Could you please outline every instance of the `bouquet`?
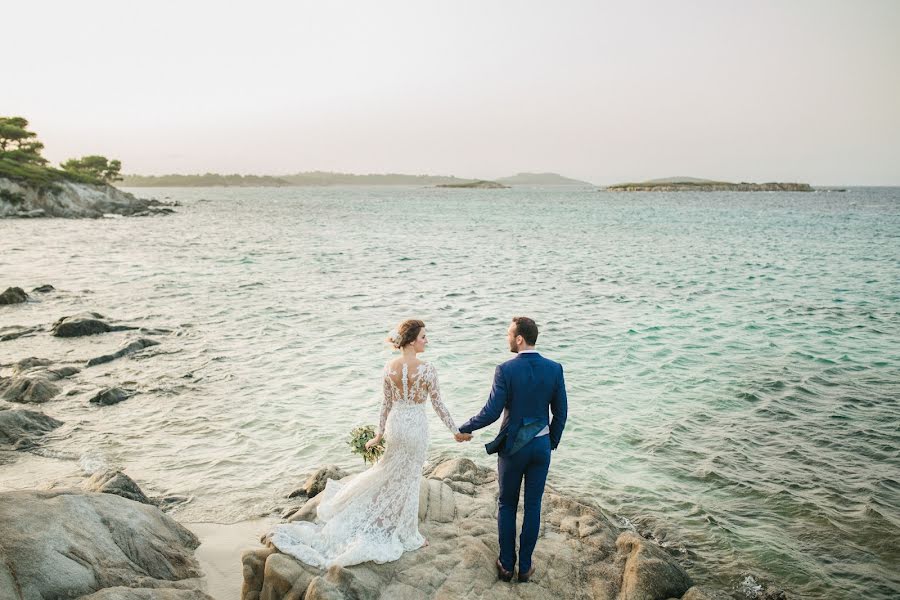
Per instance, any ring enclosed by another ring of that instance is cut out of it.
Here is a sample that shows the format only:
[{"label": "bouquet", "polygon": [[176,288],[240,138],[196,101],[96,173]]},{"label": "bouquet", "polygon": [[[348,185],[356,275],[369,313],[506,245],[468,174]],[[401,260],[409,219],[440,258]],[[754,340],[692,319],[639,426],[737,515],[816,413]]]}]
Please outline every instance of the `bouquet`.
[{"label": "bouquet", "polygon": [[380,443],[368,450],[364,447],[367,442],[375,437],[375,433],[374,426],[370,425],[356,427],[351,432],[349,443],[352,453],[361,455],[364,459],[364,463],[374,463],[382,456],[385,450],[385,441],[383,437]]}]

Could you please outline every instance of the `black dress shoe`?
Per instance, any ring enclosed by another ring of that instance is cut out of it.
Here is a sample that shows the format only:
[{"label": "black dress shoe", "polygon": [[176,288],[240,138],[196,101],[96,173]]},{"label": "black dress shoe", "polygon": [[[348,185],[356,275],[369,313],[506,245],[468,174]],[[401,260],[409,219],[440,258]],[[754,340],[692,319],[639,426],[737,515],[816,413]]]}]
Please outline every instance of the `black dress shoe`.
[{"label": "black dress shoe", "polygon": [[533,565],[526,573],[519,572],[518,577],[518,581],[521,583],[525,583],[529,581],[533,575],[535,571],[535,567]]},{"label": "black dress shoe", "polygon": [[497,558],[496,565],[498,574],[498,578],[502,581],[507,582],[511,582],[513,575],[513,573],[509,571],[506,571],[498,559]]}]

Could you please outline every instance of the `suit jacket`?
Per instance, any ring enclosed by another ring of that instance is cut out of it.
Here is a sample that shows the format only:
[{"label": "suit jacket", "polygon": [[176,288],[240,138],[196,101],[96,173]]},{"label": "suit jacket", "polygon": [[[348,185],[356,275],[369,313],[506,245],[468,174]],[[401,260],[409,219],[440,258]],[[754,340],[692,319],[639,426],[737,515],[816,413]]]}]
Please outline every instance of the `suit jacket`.
[{"label": "suit jacket", "polygon": [[[522,353],[496,367],[491,391],[487,402],[480,413],[459,427],[459,432],[470,433],[494,423],[503,414],[499,436],[484,446],[489,454],[500,452],[501,457],[513,454],[530,441],[549,423],[549,434],[552,449],[556,449],[560,441],[567,417],[567,400],[562,365],[546,358],[535,352]],[[552,422],[548,416],[552,412]]]}]

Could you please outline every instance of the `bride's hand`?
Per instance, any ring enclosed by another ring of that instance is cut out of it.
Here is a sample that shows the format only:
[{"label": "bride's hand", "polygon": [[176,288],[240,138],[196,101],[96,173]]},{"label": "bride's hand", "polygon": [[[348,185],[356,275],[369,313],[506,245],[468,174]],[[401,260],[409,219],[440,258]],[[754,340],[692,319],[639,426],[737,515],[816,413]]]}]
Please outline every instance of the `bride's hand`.
[{"label": "bride's hand", "polygon": [[379,444],[383,436],[379,435],[375,435],[377,436],[375,437],[367,442],[366,442],[365,447],[366,451],[371,450],[371,448]]}]

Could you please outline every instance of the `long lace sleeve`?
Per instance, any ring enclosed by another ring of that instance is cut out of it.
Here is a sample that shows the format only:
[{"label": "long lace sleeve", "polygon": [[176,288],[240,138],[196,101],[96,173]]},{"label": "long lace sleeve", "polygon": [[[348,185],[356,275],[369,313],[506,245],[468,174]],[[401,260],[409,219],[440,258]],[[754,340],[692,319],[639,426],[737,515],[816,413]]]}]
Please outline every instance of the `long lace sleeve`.
[{"label": "long lace sleeve", "polygon": [[383,436],[388,416],[392,406],[392,400],[391,385],[387,366],[383,373],[383,398],[378,429],[377,434]]},{"label": "long lace sleeve", "polygon": [[435,411],[439,416],[442,421],[453,434],[460,433],[442,399],[436,369],[429,363],[427,371],[427,380],[428,390],[432,405]]}]

